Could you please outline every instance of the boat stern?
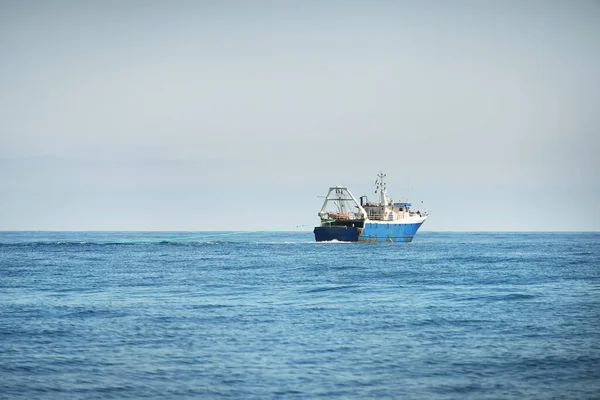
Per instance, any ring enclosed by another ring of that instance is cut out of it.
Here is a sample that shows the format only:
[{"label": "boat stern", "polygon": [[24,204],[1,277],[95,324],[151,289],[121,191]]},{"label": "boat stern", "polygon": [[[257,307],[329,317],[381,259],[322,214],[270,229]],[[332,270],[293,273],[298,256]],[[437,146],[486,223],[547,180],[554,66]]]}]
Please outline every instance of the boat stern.
[{"label": "boat stern", "polygon": [[343,226],[319,226],[314,228],[315,239],[317,242],[330,241],[336,240],[339,241],[357,241],[360,234],[359,228],[355,227]]}]

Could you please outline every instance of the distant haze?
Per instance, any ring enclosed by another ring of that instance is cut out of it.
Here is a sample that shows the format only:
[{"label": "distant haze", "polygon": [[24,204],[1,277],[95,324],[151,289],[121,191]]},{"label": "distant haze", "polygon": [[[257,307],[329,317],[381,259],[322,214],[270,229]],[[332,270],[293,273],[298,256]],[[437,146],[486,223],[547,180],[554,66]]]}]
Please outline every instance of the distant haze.
[{"label": "distant haze", "polygon": [[407,198],[433,212],[423,230],[599,230],[600,178],[600,2],[596,1],[246,1],[0,1],[0,230],[218,230],[289,229],[298,224],[314,225],[328,186],[347,185],[355,196],[372,193],[377,172],[386,172],[391,197]]}]

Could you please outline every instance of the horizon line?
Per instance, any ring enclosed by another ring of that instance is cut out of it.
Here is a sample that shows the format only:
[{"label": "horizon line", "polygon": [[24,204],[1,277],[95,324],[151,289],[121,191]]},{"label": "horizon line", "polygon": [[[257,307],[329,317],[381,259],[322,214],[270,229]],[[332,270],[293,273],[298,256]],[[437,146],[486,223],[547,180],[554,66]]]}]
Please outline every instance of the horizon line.
[{"label": "horizon line", "polygon": [[[65,230],[43,229],[26,229],[8,230],[0,229],[0,233],[29,232],[50,232],[59,233],[72,232],[91,233],[95,232],[102,233],[116,232],[129,233],[147,233],[151,232],[156,233],[165,232],[163,233],[182,232],[205,232],[209,233],[216,232],[227,232],[270,233],[312,233],[312,230],[283,230],[265,229],[243,230],[169,230],[113,230],[95,229],[87,230],[83,229]],[[600,230],[420,230],[419,233],[600,233]]]}]

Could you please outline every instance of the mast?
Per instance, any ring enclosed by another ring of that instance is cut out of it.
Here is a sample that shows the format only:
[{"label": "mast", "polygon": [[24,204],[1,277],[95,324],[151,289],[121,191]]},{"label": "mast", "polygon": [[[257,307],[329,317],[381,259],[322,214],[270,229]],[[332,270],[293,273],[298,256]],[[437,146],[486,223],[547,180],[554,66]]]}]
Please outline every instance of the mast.
[{"label": "mast", "polygon": [[383,178],[387,176],[382,171],[377,175],[378,179],[375,182],[376,189],[375,192],[376,194],[379,190],[380,196],[380,204],[386,207],[389,201],[387,195],[387,185],[383,180]]}]

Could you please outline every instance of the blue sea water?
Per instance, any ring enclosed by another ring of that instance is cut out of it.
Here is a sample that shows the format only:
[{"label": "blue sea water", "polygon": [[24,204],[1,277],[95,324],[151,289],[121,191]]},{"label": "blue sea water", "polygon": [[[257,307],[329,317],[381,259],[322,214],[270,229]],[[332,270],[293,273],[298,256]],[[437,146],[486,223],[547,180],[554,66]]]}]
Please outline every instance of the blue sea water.
[{"label": "blue sea water", "polygon": [[203,398],[228,399],[311,398],[495,398],[600,398],[600,233],[444,233],[420,232],[412,243],[314,243],[312,233],[68,232],[4,232],[0,234],[0,399],[124,399]]}]

